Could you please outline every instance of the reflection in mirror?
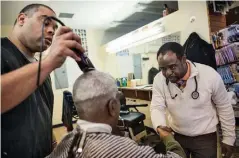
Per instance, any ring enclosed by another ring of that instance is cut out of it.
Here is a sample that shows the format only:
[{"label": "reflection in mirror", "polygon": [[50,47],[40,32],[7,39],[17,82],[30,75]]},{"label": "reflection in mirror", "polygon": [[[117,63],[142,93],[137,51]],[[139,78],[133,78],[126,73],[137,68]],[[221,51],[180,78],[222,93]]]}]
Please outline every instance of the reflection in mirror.
[{"label": "reflection in mirror", "polygon": [[[180,32],[176,32],[176,33],[169,35],[141,45],[134,47],[129,48],[123,51],[116,53],[117,62],[116,64],[117,70],[119,74],[118,76],[121,78],[126,78],[124,79],[127,83],[127,86],[131,86],[131,87],[139,85],[141,85],[152,84],[154,76],[161,70],[158,70],[158,65],[156,57],[157,53],[157,52],[162,45],[168,42],[176,42],[180,43]],[[133,74],[133,79],[137,79],[136,85],[135,84],[131,85],[131,83],[129,77],[128,77],[132,72]],[[122,83],[122,79],[120,79],[121,81]]]}]

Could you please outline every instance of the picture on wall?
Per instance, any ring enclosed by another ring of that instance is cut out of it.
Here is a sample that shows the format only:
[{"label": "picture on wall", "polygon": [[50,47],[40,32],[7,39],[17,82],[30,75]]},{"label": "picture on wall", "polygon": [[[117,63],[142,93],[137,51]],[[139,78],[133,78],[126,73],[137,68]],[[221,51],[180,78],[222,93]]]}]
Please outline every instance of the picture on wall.
[{"label": "picture on wall", "polygon": [[169,35],[162,38],[162,44],[163,44],[170,42],[175,42],[180,43],[180,34],[178,33],[174,33],[176,34]]},{"label": "picture on wall", "polygon": [[85,50],[86,52],[84,53],[88,54],[88,48],[87,41],[86,30],[82,29],[73,29],[73,32],[77,34],[79,36],[80,36],[82,44],[82,46]]}]

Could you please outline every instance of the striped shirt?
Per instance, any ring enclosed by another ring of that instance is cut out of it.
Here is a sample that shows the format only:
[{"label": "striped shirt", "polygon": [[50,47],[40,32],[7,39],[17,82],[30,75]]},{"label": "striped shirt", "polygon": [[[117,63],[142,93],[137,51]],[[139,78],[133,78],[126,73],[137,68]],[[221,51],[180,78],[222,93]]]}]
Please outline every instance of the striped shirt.
[{"label": "striped shirt", "polygon": [[[113,135],[109,133],[104,132],[92,133],[87,133],[84,141],[83,150],[78,153],[77,152],[77,148],[79,150],[79,145],[81,141],[75,141],[76,136],[79,135],[79,138],[82,139],[82,131],[79,131],[79,129],[75,129],[74,131],[65,136],[59,145],[55,149],[47,158],[66,158],[70,157],[77,158],[180,158],[182,157],[172,151],[174,151],[183,150],[177,142],[170,136],[166,142],[166,147],[167,151],[166,155],[156,153],[152,147],[148,146],[140,146],[134,141],[126,137],[122,137]],[[168,151],[169,148],[171,151]]]}]

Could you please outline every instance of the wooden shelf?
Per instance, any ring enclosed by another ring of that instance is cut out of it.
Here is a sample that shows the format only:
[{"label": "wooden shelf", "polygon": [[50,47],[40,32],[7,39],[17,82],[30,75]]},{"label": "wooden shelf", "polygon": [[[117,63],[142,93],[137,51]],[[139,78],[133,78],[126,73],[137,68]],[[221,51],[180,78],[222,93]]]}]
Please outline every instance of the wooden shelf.
[{"label": "wooden shelf", "polygon": [[219,47],[215,49],[216,51],[224,48],[230,45],[229,43],[228,45],[226,45]]},{"label": "wooden shelf", "polygon": [[228,44],[215,49],[217,51],[221,49],[225,48],[236,43],[237,42],[239,42],[239,41],[233,41],[235,42],[231,43]]},{"label": "wooden shelf", "polygon": [[239,60],[235,60],[237,61],[233,61],[225,64],[219,65],[216,67],[218,68],[229,65],[238,63],[239,61]]}]

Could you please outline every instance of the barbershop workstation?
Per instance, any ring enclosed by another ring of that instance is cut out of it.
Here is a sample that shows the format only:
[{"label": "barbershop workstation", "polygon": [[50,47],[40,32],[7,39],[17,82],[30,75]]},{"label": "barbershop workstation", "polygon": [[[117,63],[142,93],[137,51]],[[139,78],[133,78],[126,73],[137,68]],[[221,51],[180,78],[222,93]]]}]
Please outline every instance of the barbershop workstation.
[{"label": "barbershop workstation", "polygon": [[7,158],[121,158],[239,158],[239,1],[172,1],[137,0],[133,1],[1,1],[1,158]]}]

